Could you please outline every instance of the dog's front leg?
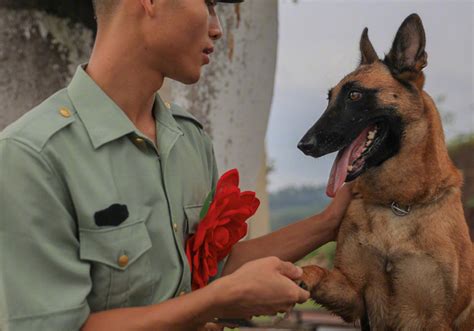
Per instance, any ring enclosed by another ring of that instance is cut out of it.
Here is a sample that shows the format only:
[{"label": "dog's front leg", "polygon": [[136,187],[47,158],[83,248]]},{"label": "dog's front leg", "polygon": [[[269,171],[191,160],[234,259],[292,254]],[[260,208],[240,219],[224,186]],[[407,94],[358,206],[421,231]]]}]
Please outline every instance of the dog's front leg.
[{"label": "dog's front leg", "polygon": [[304,272],[302,277],[301,286],[309,291],[313,299],[325,307],[343,318],[347,322],[351,323],[361,318],[365,311],[363,301],[358,292],[342,273],[336,268],[331,271],[317,266],[307,266],[302,268]]}]

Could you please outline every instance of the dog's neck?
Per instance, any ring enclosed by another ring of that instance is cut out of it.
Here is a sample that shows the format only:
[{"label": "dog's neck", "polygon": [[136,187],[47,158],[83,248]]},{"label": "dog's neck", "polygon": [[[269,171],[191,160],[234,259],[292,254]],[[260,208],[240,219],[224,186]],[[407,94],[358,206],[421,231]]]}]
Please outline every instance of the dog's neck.
[{"label": "dog's neck", "polygon": [[356,188],[367,202],[389,205],[393,202],[406,206],[433,202],[440,197],[451,188],[460,188],[462,184],[462,177],[460,173],[455,167],[449,157],[445,143],[441,120],[434,104],[430,97],[423,92],[424,109],[425,113],[422,120],[407,124],[406,130],[399,153],[379,166],[371,169],[358,179]]}]

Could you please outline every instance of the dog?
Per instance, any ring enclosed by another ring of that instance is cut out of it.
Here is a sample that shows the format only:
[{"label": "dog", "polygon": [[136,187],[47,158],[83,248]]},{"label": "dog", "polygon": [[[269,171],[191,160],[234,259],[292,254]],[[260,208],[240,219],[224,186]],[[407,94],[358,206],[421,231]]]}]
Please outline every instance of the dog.
[{"label": "dog", "polygon": [[332,198],[344,183],[354,181],[353,191],[354,197],[340,225],[334,269],[330,271],[316,266],[305,266],[301,286],[309,290],[313,299],[348,322],[359,324],[363,330],[474,330],[474,254],[461,202],[462,176],[448,156],[440,116],[432,99],[423,89],[425,78],[423,69],[427,64],[427,54],[425,50],[425,33],[421,19],[416,13],[406,18],[399,28],[390,51],[383,60],[379,59],[368,37],[368,28],[364,29],[360,41],[361,61],[357,69],[345,77],[329,92],[327,108],[321,117],[299,142],[298,146],[306,155],[317,157],[339,151],[332,169],[326,192]]}]

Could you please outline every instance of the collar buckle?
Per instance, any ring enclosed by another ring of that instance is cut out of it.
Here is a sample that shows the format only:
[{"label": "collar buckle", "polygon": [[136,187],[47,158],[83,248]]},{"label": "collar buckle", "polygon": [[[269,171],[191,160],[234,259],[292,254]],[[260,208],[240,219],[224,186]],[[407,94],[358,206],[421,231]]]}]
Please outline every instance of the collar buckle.
[{"label": "collar buckle", "polygon": [[406,216],[410,213],[411,209],[411,206],[409,205],[405,207],[400,206],[397,202],[393,201],[391,205],[391,209],[393,213],[397,216],[402,217]]}]

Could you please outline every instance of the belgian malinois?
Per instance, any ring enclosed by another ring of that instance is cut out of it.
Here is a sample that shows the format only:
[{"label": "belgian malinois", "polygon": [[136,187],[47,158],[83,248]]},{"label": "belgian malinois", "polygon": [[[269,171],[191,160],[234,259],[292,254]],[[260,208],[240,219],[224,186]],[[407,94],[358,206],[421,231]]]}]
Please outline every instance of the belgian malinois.
[{"label": "belgian malinois", "polygon": [[363,32],[360,43],[361,62],[358,68],[330,90],[328,107],[320,118],[297,145],[305,154],[315,157],[339,151],[332,169],[326,193],[332,197],[344,182],[354,181],[354,197],[340,226],[334,269],[330,271],[316,266],[304,267],[303,285],[310,290],[313,299],[349,322],[359,322],[363,330],[474,330],[474,253],[461,203],[462,176],[448,156],[440,117],[433,101],[423,88],[425,78],[422,70],[427,64],[424,29],[419,15],[411,14],[402,24],[397,33],[390,51],[383,60],[379,59],[368,37],[367,27]]}]

